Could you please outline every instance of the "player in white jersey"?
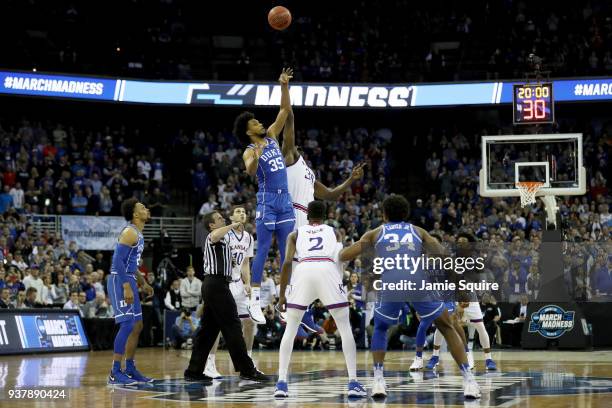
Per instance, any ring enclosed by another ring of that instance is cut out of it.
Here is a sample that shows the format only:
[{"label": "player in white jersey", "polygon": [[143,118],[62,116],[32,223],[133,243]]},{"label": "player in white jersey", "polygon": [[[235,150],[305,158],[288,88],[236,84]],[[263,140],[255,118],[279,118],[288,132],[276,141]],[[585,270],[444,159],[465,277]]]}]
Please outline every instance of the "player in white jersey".
[{"label": "player in white jersey", "polygon": [[[248,355],[252,357],[252,350],[255,333],[255,325],[248,312],[247,307],[249,301],[251,272],[250,269],[250,258],[252,258],[254,253],[254,238],[242,227],[247,220],[246,208],[242,205],[233,205],[230,210],[230,220],[233,222],[240,222],[241,226],[236,229],[229,230],[229,244],[232,254],[232,281],[229,286],[237,306],[238,316],[241,320],[243,333]],[[204,374],[212,378],[222,378],[221,374],[216,370],[215,355],[219,341],[219,336],[209,354]]]},{"label": "player in white jersey", "polygon": [[[367,393],[363,386],[357,381],[356,370],[356,346],[350,325],[347,293],[342,286],[342,277],[336,265],[338,254],[338,237],[333,227],[323,224],[326,213],[325,204],[321,201],[311,201],[307,207],[309,224],[303,226],[289,235],[286,252],[281,274],[279,305],[280,310],[286,313],[287,324],[282,339],[279,352],[279,376],[274,395],[278,398],[288,398],[287,376],[294,340],[304,313],[308,306],[316,299],[320,299],[334,318],[342,339],[342,348],[347,365],[349,381],[348,388],[348,397],[365,397]],[[296,256],[298,260],[298,264],[292,273],[292,260]],[[291,278],[291,284],[288,290],[289,279]]]},{"label": "player in white jersey", "polygon": [[308,204],[316,199],[331,201],[336,201],[345,192],[349,190],[353,182],[360,180],[363,176],[365,163],[359,164],[353,168],[351,176],[338,186],[334,188],[329,188],[316,179],[315,173],[311,170],[303,157],[299,152],[295,144],[294,117],[292,112],[290,112],[285,123],[281,148],[287,171],[288,183],[288,189],[293,205],[296,219],[294,230],[308,223],[307,218],[307,210]]},{"label": "player in white jersey", "polygon": [[[295,214],[294,230],[308,224],[307,215],[307,208],[309,203],[317,199],[336,201],[344,192],[349,190],[353,182],[363,178],[365,162],[355,166],[350,177],[345,180],[342,184],[334,188],[329,188],[316,179],[315,173],[310,169],[304,158],[299,152],[295,144],[294,117],[292,110],[288,115],[283,132],[283,139],[281,149],[286,166],[288,182],[288,188]],[[318,332],[324,339],[325,333],[314,321],[309,307],[302,320],[304,328],[312,332]],[[340,262],[338,267],[343,267]]]}]

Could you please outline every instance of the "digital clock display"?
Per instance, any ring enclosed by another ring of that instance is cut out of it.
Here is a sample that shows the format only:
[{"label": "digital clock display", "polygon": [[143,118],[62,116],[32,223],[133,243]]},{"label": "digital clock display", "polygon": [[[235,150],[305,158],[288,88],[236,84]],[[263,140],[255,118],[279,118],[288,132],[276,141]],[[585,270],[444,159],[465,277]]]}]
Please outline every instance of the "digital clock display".
[{"label": "digital clock display", "polygon": [[554,122],[554,105],[552,83],[542,83],[538,84],[528,84],[514,85],[513,90],[513,112],[514,124],[531,124],[550,123]]}]

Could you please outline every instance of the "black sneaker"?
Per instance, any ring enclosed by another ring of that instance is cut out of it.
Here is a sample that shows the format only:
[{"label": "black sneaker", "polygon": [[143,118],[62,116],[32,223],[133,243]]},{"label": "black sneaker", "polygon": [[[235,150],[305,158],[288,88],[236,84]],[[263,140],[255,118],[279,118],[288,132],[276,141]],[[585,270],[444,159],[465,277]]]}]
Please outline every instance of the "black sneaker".
[{"label": "black sneaker", "polygon": [[204,383],[208,385],[212,384],[212,378],[207,376],[202,373],[192,372],[188,370],[184,370],[184,380],[190,382],[199,382]]},{"label": "black sneaker", "polygon": [[248,380],[258,382],[271,382],[273,378],[256,369],[255,368],[252,372],[246,373],[240,373],[240,378],[244,380]]}]

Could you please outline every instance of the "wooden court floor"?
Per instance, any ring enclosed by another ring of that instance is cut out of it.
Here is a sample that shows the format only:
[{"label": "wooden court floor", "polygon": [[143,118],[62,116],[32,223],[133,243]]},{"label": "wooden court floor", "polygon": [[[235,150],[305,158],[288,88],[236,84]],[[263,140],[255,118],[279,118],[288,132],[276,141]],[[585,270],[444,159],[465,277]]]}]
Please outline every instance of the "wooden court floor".
[{"label": "wooden court floor", "polygon": [[[414,352],[389,352],[385,368],[389,395],[385,401],[374,401],[370,398],[352,401],[347,400],[345,390],[347,380],[342,351],[294,352],[289,383],[291,397],[287,400],[275,401],[272,395],[275,384],[254,384],[241,381],[230,373],[230,362],[227,352],[220,352],[217,358],[219,372],[230,375],[210,386],[184,383],[181,378],[191,352],[152,348],[139,350],[136,361],[141,371],[158,379],[154,384],[131,387],[107,387],[106,380],[110,366],[111,352],[68,353],[21,356],[0,356],[0,407],[26,406],[31,407],[86,407],[141,408],[204,406],[227,407],[316,407],[339,406],[355,407],[411,406],[440,407],[450,406],[533,407],[612,407],[612,351],[576,352],[544,351],[497,351],[493,355],[498,364],[498,372],[484,372],[482,352],[475,351],[476,364],[475,373],[482,390],[482,400],[464,401],[461,378],[449,355],[443,352],[441,366],[434,372],[410,373],[408,369]],[[9,396],[17,390],[64,390],[65,397],[28,399],[15,400]],[[261,370],[269,374],[276,374],[278,359],[277,352],[255,351],[255,361]],[[367,352],[358,352],[359,378],[368,387],[371,381],[371,355]]]}]

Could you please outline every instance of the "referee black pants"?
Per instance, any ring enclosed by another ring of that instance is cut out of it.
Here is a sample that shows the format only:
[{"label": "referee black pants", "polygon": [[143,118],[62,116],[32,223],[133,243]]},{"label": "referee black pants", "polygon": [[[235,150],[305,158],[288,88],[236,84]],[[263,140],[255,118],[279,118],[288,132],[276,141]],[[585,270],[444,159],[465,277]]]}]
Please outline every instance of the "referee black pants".
[{"label": "referee black pants", "polygon": [[237,311],[237,307],[229,288],[229,283],[223,276],[205,276],[202,285],[202,297],[204,306],[199,329],[194,336],[194,343],[190,362],[187,370],[194,373],[203,373],[208,355],[219,333],[222,333],[236,371],[245,374],[253,372],[255,368],[252,359],[248,356],[243,336],[241,324]]}]

